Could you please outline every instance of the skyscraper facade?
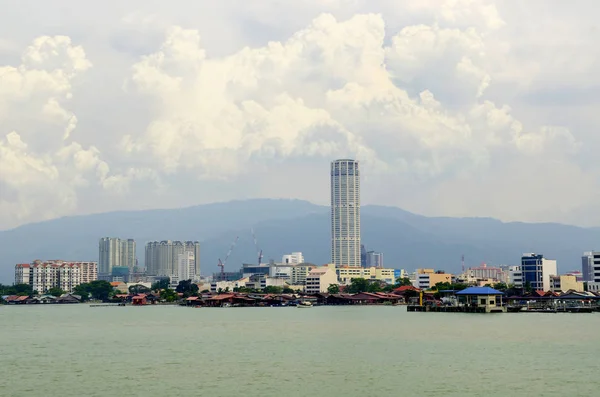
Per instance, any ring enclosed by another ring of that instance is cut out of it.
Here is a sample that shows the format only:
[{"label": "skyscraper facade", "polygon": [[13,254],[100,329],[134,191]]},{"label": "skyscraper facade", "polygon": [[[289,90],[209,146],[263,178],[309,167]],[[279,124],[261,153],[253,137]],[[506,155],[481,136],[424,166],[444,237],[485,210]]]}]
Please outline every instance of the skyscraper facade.
[{"label": "skyscraper facade", "polygon": [[148,275],[170,277],[178,274],[179,266],[178,268],[179,255],[190,251],[194,256],[194,274],[200,276],[200,246],[198,241],[176,241],[166,240],[161,241],[147,242],[145,250],[145,261],[146,271]]},{"label": "skyscraper facade", "polygon": [[344,266],[361,267],[360,208],[360,173],[358,161],[347,159],[341,159],[332,162],[330,171],[331,183],[331,262],[337,266]]},{"label": "skyscraper facade", "polygon": [[104,276],[108,275],[112,275],[112,269],[115,267],[125,267],[129,268],[129,273],[133,272],[136,265],[136,242],[132,239],[124,239],[105,237],[100,239],[99,244],[99,257],[98,268],[99,274]]}]

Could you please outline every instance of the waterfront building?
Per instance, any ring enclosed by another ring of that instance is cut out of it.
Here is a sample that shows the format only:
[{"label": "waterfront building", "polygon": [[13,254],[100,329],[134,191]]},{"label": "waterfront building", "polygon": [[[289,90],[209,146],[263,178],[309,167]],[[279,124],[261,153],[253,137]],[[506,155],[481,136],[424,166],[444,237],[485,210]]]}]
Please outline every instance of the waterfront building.
[{"label": "waterfront building", "polygon": [[361,267],[360,204],[360,173],[358,161],[347,159],[332,161],[330,170],[331,204],[331,260],[336,266],[348,266]]},{"label": "waterfront building", "polygon": [[557,264],[556,260],[545,259],[542,254],[530,253],[526,253],[522,255],[521,262],[522,281],[524,287],[528,285],[534,290],[550,291],[550,276],[558,274],[557,269]]},{"label": "waterfront building", "polygon": [[129,268],[129,273],[133,273],[136,266],[136,244],[134,239],[124,239],[108,237],[100,238],[99,245],[99,254],[98,271],[101,276],[111,276],[114,267],[125,267]]},{"label": "waterfront building", "polygon": [[596,251],[597,252],[585,252],[582,258],[582,269],[583,281],[592,282],[600,282],[600,252]]},{"label": "waterfront building", "polygon": [[517,288],[523,288],[524,284],[523,279],[523,274],[521,268],[521,266],[506,266],[507,280],[509,285],[512,285]]},{"label": "waterfront building", "polygon": [[366,266],[364,267],[383,267],[383,253],[379,252],[372,251],[368,251],[366,254]]},{"label": "waterfront building", "polygon": [[453,283],[453,275],[442,271],[434,271],[434,269],[417,269],[413,283],[413,286],[420,289],[429,289],[434,287],[438,283]]},{"label": "waterfront building", "polygon": [[304,258],[302,252],[293,252],[290,254],[283,255],[281,263],[284,264],[297,264],[304,263]]},{"label": "waterfront building", "polygon": [[145,250],[145,262],[147,274],[154,276],[170,277],[178,272],[179,255],[190,251],[194,256],[194,275],[200,275],[200,244],[196,241],[180,241],[164,240],[162,241],[147,242]]},{"label": "waterfront building", "polygon": [[600,293],[600,282],[586,282],[588,292]]},{"label": "waterfront building", "polygon": [[481,266],[476,267],[472,267],[468,269],[468,277],[476,279],[490,279],[495,281],[493,282],[501,282],[506,283],[508,280],[508,276],[502,268],[498,267],[491,266],[487,266],[484,262]]},{"label": "waterfront building", "polygon": [[273,286],[274,287],[280,287],[282,288],[288,285],[284,279],[272,277],[262,274],[256,274],[249,277],[249,281],[246,282],[245,287],[252,289],[261,290],[267,287]]},{"label": "waterfront building", "polygon": [[210,283],[210,291],[214,293],[220,291],[218,290],[225,291],[229,291],[233,292],[234,288],[246,287],[246,283],[251,280],[248,278],[241,278],[237,280],[225,281],[214,281]]},{"label": "waterfront building", "polygon": [[464,303],[468,306],[483,309],[486,313],[497,312],[506,312],[506,306],[503,306],[502,301],[503,293],[492,288],[488,287],[470,287],[456,293],[456,296],[460,299],[465,299]]},{"label": "waterfront building", "polygon": [[317,267],[316,265],[308,263],[301,263],[291,268],[290,277],[290,283],[294,285],[305,285],[307,276],[311,270]]},{"label": "waterfront building", "polygon": [[37,260],[29,264],[17,264],[15,267],[15,284],[29,284],[33,290],[41,294],[46,292],[52,288],[59,288],[67,292],[72,292],[77,285],[90,282],[98,279],[98,266],[97,262],[72,262],[59,260],[43,261]]},{"label": "waterfront building", "polygon": [[584,290],[584,286],[583,282],[577,280],[576,276],[572,275],[550,275],[550,291],[555,292],[566,292],[570,290],[581,292]]},{"label": "waterfront building", "polygon": [[391,284],[395,283],[395,269],[390,269],[378,267],[371,267],[365,268],[357,267],[344,266],[340,267],[336,267],[335,270],[340,284],[345,285],[350,284],[353,278],[363,278],[369,280],[376,280]]},{"label": "waterfront building", "polygon": [[324,293],[328,291],[329,286],[333,285],[338,283],[338,279],[336,273],[332,268],[328,267],[319,267],[311,270],[307,276],[305,286],[305,291],[307,294]]},{"label": "waterfront building", "polygon": [[253,275],[263,275],[275,278],[278,278],[295,285],[303,285],[309,270],[317,266],[309,263],[276,263],[272,261],[271,262],[258,265],[254,264],[243,264],[241,271],[243,277],[249,277]]}]

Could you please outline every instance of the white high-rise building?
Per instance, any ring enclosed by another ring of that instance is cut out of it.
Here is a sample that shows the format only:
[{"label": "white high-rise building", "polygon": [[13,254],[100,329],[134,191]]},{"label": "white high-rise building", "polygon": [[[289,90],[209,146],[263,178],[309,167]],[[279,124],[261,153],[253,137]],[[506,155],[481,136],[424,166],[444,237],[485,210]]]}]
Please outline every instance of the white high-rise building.
[{"label": "white high-rise building", "polygon": [[161,241],[147,242],[145,252],[145,261],[146,271],[148,275],[159,276],[165,276],[170,277],[178,272],[178,265],[179,255],[188,252],[194,253],[194,274],[200,275],[200,246],[198,241],[176,241],[166,240]]},{"label": "white high-rise building", "polygon": [[332,162],[330,171],[331,183],[331,262],[337,266],[344,266],[361,267],[360,208],[360,177],[359,162],[349,159],[341,159]]},{"label": "white high-rise building", "polygon": [[178,269],[177,276],[179,281],[190,280],[195,281],[198,279],[198,275],[196,273],[196,265],[194,253],[191,251],[186,251],[183,253],[178,255]]},{"label": "white high-rise building", "polygon": [[59,288],[67,292],[72,292],[77,285],[97,280],[98,272],[97,274],[98,264],[95,262],[71,262],[59,260],[54,260],[45,262],[37,260],[29,264],[17,264],[15,267],[15,284],[30,284],[33,290],[43,294],[52,288]]},{"label": "white high-rise building", "polygon": [[582,258],[582,269],[583,281],[592,282],[600,282],[600,252],[585,252]]},{"label": "white high-rise building", "polygon": [[302,252],[293,252],[290,254],[283,255],[281,264],[297,264],[304,263],[304,258]]},{"label": "white high-rise building", "polygon": [[130,272],[133,272],[136,265],[136,242],[132,239],[123,239],[117,238],[105,237],[100,239],[99,244],[99,260],[98,264],[99,268],[99,274],[104,276],[112,274],[112,269],[115,267],[128,267]]}]

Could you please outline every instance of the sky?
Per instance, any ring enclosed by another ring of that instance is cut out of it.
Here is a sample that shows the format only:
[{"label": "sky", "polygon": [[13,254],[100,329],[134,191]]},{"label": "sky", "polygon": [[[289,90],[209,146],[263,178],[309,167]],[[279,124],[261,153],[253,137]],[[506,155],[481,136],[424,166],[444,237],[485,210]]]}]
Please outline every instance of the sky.
[{"label": "sky", "polygon": [[298,198],[325,205],[329,200],[329,164],[333,159],[350,157],[361,161],[363,203],[394,206],[429,216],[492,216],[505,221],[554,222],[600,227],[600,25],[600,1],[529,0],[525,2],[458,0],[314,0],[294,1],[110,0],[101,2],[0,0],[0,230],[63,216],[120,210],[182,207],[206,203],[251,198]]}]

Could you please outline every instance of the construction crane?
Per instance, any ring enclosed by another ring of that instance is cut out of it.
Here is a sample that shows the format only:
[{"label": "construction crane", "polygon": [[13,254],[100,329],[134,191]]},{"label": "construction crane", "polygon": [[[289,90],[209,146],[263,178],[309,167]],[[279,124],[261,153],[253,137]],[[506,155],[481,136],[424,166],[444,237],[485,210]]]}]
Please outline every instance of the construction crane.
[{"label": "construction crane", "polygon": [[232,243],[225,257],[225,259],[223,262],[219,257],[218,261],[218,265],[221,269],[220,274],[221,274],[220,279],[220,281],[225,281],[225,276],[224,271],[225,265],[235,246],[238,240],[239,236],[236,236],[235,240]]},{"label": "construction crane", "polygon": [[253,228],[251,231],[255,246],[257,250],[258,254],[258,266],[260,266],[261,265],[263,256],[262,249],[260,249],[258,245],[256,236]]}]

